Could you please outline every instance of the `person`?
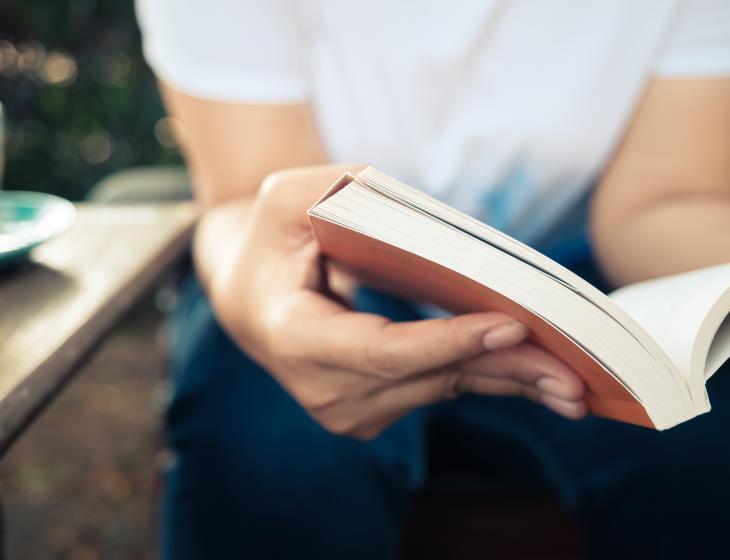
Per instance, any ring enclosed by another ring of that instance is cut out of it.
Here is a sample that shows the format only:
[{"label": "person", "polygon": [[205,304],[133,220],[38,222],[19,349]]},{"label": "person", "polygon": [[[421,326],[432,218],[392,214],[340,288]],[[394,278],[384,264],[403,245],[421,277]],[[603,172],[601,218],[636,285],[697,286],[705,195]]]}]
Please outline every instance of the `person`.
[{"label": "person", "polygon": [[346,170],[368,163],[542,250],[576,270],[591,275],[593,254],[606,284],[614,286],[730,260],[730,4],[721,0],[644,0],[528,2],[501,0],[434,2],[327,0],[209,0],[205,3],[137,0],[145,55],[158,77],[166,107],[180,124],[183,148],[201,210],[193,251],[196,272],[182,286],[173,339],[174,394],[167,418],[168,441],[176,456],[165,486],[163,545],[165,558],[397,558],[400,526],[411,493],[425,484],[428,428],[438,422],[468,436],[476,465],[488,457],[494,441],[508,441],[526,451],[533,467],[580,521],[591,558],[712,558],[727,554],[730,493],[730,377],[721,371],[708,384],[714,411],[664,433],[587,416],[580,378],[557,359],[526,341],[527,328],[502,313],[476,313],[453,317],[425,315],[422,308],[366,289],[357,291],[351,306],[326,291],[324,273],[305,210]]}]

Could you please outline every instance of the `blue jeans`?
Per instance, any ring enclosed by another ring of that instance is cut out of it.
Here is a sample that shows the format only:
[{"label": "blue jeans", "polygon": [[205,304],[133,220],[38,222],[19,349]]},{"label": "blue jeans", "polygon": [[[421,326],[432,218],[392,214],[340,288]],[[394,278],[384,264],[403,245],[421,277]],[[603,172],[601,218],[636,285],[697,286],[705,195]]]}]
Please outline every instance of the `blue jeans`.
[{"label": "blue jeans", "polygon": [[[582,526],[590,558],[729,558],[730,550],[730,376],[727,366],[708,384],[714,411],[664,433],[596,418],[573,422],[561,418],[542,407],[522,399],[471,396],[410,414],[372,441],[364,442],[329,434],[316,424],[268,374],[241,352],[221,330],[195,278],[189,277],[181,290],[173,337],[174,394],[167,416],[167,441],[177,457],[166,479],[163,513],[163,550],[167,560],[248,558],[391,559],[399,556],[399,526],[407,509],[410,493],[424,485],[428,449],[427,426],[440,422],[468,438],[476,467],[489,462],[489,454],[499,442],[521,447],[520,460],[561,499]],[[369,291],[360,292],[357,307],[405,321],[418,317],[414,309],[404,302]]]}]

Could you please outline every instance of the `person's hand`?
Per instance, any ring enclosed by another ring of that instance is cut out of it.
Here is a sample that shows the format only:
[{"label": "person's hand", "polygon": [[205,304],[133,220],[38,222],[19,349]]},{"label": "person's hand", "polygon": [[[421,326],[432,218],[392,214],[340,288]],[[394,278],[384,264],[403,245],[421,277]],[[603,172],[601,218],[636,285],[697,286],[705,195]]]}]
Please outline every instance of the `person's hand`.
[{"label": "person's hand", "polygon": [[575,373],[551,355],[527,341],[528,329],[504,313],[490,312],[468,314],[448,318],[396,323],[378,315],[352,311],[329,292],[319,253],[305,212],[345,169],[328,166],[277,173],[266,180],[249,213],[247,228],[234,264],[209,287],[219,317],[241,348],[266,368],[291,395],[328,431],[369,439],[412,409],[468,392],[489,395],[520,395],[541,403],[570,419],[585,415],[582,383]]}]

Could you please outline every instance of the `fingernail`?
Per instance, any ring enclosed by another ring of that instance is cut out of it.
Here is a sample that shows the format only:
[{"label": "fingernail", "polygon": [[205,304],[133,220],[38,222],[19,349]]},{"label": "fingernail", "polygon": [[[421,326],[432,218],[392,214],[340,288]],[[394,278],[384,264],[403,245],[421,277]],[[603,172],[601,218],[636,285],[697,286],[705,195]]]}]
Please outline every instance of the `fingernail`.
[{"label": "fingernail", "polygon": [[502,349],[516,344],[523,340],[528,335],[528,330],[526,326],[517,322],[508,322],[495,327],[484,335],[483,340],[483,345],[487,350],[492,351]]},{"label": "fingernail", "polygon": [[537,380],[536,385],[537,388],[544,393],[549,394],[562,399],[576,401],[583,395],[579,392],[576,392],[576,388],[572,385],[562,380],[547,376],[544,376]]},{"label": "fingernail", "polygon": [[555,412],[570,419],[578,419],[584,417],[587,413],[587,409],[585,403],[582,401],[565,400],[547,393],[543,393],[540,397],[543,404]]}]

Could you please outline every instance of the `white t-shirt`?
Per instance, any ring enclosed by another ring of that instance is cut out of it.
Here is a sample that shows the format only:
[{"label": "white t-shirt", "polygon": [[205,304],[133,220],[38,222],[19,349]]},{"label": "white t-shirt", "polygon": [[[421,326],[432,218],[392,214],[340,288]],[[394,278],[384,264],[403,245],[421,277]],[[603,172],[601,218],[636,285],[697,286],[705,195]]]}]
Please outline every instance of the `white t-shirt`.
[{"label": "white t-shirt", "polygon": [[730,0],[555,0],[548,2],[525,0],[438,0],[415,2],[392,0],[136,0],[146,57],[158,76],[180,90],[202,98],[249,103],[311,102],[322,138],[332,162],[367,162],[525,241],[535,243],[556,226],[594,182],[622,134],[647,80],[655,76],[672,79],[730,76]]}]

